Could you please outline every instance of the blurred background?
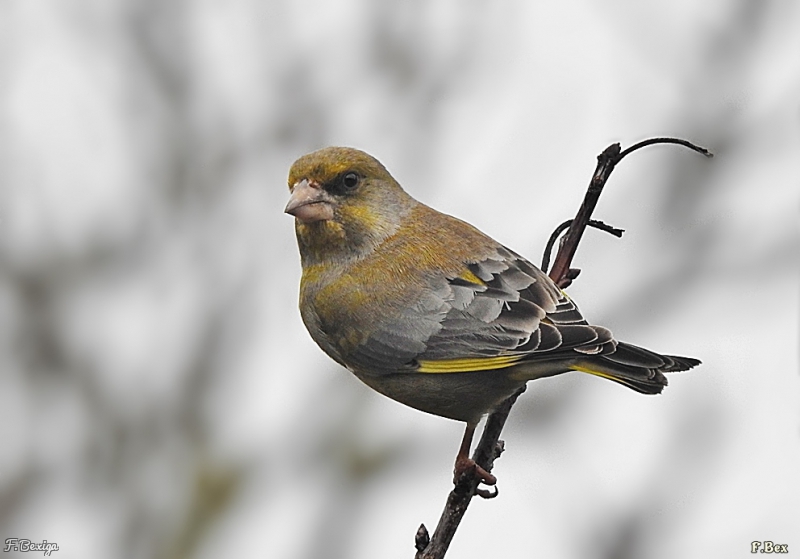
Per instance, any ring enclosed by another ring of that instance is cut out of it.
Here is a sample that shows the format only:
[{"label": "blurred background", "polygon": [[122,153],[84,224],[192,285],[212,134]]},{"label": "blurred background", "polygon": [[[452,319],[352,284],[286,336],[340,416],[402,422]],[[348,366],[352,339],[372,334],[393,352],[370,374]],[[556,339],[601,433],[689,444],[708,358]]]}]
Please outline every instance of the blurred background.
[{"label": "blurred background", "polygon": [[800,115],[800,5],[785,1],[637,2],[416,1],[6,0],[0,3],[0,544],[10,537],[58,543],[57,559],[259,557],[284,559],[411,558],[418,524],[434,528],[444,503],[463,425],[403,407],[374,393],[323,355],[306,333],[296,310],[300,270],[292,219],[284,214],[287,169],[299,155],[330,144],[360,147],[378,157],[414,197],[472,223],[538,264],[549,232],[576,212],[600,151],[613,141],[628,145],[650,136],[671,135],[692,140],[717,154],[712,161],[673,145],[651,147],[623,161],[607,186],[594,217],[628,230],[622,241],[590,230],[574,262],[584,272],[569,291],[590,321],[610,327],[618,338],[666,353],[699,357],[705,364],[691,373],[675,374],[661,397],[647,397],[578,372],[533,383],[513,411],[504,435],[508,450],[498,462],[499,499],[473,502],[447,556],[606,559],[748,557],[752,540],[770,540],[800,550],[800,377],[798,370]]}]

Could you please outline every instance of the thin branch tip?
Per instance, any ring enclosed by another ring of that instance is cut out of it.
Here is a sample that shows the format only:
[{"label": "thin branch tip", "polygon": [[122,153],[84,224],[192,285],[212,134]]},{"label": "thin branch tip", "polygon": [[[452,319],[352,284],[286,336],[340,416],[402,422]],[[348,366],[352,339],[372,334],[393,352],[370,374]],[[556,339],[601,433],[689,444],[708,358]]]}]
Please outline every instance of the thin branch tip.
[{"label": "thin branch tip", "polygon": [[713,157],[713,153],[703,147],[679,138],[665,137],[657,137],[641,141],[620,152],[616,162],[617,162],[634,151],[655,144],[670,144],[679,145],[685,147],[703,155],[708,158]]}]

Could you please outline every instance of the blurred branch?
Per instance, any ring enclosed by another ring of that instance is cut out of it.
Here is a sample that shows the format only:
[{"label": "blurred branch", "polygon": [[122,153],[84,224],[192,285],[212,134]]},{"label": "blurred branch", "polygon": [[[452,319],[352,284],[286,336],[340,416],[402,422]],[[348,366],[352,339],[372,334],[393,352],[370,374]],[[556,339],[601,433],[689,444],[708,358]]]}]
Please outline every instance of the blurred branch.
[{"label": "blurred branch", "polygon": [[[542,269],[546,271],[551,250],[558,236],[568,227],[567,233],[562,239],[549,277],[563,290],[578,276],[580,270],[570,267],[581,238],[588,225],[621,237],[623,231],[591,218],[604,186],[616,166],[624,157],[641,148],[655,144],[666,143],[684,146],[708,157],[713,157],[708,150],[684,140],[673,138],[652,138],[638,143],[624,150],[616,143],[609,146],[597,157],[598,163],[576,217],[559,225],[551,236],[546,246]],[[416,559],[443,559],[445,554],[473,496],[477,494],[484,498],[494,498],[498,494],[479,489],[480,479],[476,469],[472,469],[459,477],[453,490],[449,493],[444,510],[432,538],[422,523],[415,536]],[[500,404],[489,416],[480,440],[472,456],[476,464],[488,472],[492,470],[494,462],[504,450],[504,444],[499,437],[513,405],[526,388],[524,387]]]}]

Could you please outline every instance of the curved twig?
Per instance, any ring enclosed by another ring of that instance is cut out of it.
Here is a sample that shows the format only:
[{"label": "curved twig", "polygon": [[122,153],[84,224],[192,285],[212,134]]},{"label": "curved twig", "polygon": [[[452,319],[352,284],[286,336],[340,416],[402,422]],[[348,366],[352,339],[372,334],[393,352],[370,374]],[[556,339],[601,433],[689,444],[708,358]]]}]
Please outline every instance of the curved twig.
[{"label": "curved twig", "polygon": [[560,288],[566,288],[578,274],[579,270],[569,268],[581,238],[587,226],[605,184],[616,166],[624,157],[641,148],[656,144],[673,144],[682,146],[702,154],[709,158],[714,155],[706,149],[682,139],[667,137],[660,137],[645,140],[637,143],[623,151],[618,143],[610,145],[597,157],[598,163],[589,185],[583,201],[572,223],[562,241],[555,259],[553,267],[549,275]]},{"label": "curved twig", "polygon": [[659,137],[657,138],[651,138],[637,143],[622,151],[617,158],[617,162],[632,152],[647,146],[655,144],[674,144],[684,146],[709,158],[713,158],[713,153],[702,147],[682,139],[667,137]]},{"label": "curved twig", "polygon": [[[546,273],[549,265],[553,247],[560,234],[572,224],[573,220],[571,219],[559,225],[553,232],[549,238],[543,254],[542,262],[540,269]],[[587,225],[606,232],[615,236],[621,238],[625,229],[616,228],[598,220],[590,220]]]}]

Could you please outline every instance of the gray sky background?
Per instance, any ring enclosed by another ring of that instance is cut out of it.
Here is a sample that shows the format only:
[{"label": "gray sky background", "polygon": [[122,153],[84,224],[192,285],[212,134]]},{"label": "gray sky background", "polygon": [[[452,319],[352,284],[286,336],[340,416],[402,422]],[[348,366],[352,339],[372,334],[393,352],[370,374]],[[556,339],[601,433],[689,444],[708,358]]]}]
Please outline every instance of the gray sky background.
[{"label": "gray sky background", "polygon": [[296,306],[300,270],[291,217],[284,215],[287,170],[296,156],[327,145],[354,145],[377,156],[414,197],[474,224],[536,263],[553,227],[576,212],[599,152],[614,140],[627,145],[650,136],[677,135],[713,150],[713,161],[675,147],[655,146],[626,159],[613,175],[594,216],[627,231],[622,240],[589,231],[574,263],[584,271],[569,291],[590,321],[610,327],[618,338],[663,352],[699,357],[705,364],[690,373],[673,375],[663,395],[649,398],[578,372],[533,383],[515,408],[504,435],[507,451],[497,464],[500,498],[472,504],[449,552],[453,558],[532,557],[598,559],[748,557],[752,540],[770,540],[800,552],[800,376],[798,372],[798,194],[800,183],[800,9],[794,1],[634,2],[404,1],[8,0],[0,3],[0,544],[10,537],[58,543],[57,559],[257,557],[287,559],[410,558],[417,525],[435,526],[448,490],[462,425],[403,407],[372,392],[322,354],[304,330]]}]

